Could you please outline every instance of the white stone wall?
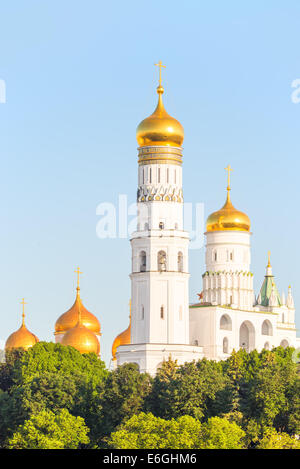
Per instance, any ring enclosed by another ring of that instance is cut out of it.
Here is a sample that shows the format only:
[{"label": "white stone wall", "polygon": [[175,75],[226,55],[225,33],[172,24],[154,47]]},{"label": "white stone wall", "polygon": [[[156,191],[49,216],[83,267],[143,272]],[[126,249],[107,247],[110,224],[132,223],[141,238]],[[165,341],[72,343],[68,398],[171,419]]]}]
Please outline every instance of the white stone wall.
[{"label": "white stone wall", "polygon": [[[264,348],[270,349],[281,345],[298,346],[295,324],[287,324],[283,325],[279,323],[280,315],[278,312],[258,311],[248,311],[229,308],[225,308],[217,306],[190,307],[190,339],[192,344],[197,344],[203,347],[203,352],[206,358],[219,360],[225,359],[229,356],[233,349],[237,350],[242,347],[249,351],[256,349],[260,351]],[[223,342],[226,337],[228,344],[228,349],[226,353],[223,349]],[[227,321],[221,321],[221,317],[225,317]]]},{"label": "white stone wall", "polygon": [[250,233],[237,231],[221,231],[219,232],[210,232],[206,233],[206,272],[203,277],[203,301],[217,305],[232,305],[242,309],[252,309],[254,300],[253,283],[253,277],[250,271],[250,262],[251,258],[250,249]]}]

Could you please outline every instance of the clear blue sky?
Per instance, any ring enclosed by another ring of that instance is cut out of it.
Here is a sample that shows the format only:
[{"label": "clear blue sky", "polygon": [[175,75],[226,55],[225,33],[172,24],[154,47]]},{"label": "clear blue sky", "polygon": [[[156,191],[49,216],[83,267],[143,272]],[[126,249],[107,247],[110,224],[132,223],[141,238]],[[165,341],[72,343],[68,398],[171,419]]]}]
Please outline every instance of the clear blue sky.
[{"label": "clear blue sky", "polygon": [[[73,304],[75,292],[75,269],[78,264],[83,271],[81,286],[84,304],[101,319],[103,333],[101,344],[104,359],[108,362],[113,337],[128,326],[129,277],[131,256],[129,241],[125,239],[101,240],[96,236],[96,206],[102,202],[117,202],[118,194],[127,194],[130,202],[135,202],[137,182],[137,158],[135,130],[138,123],[154,110],[156,99],[157,69],[152,65],[160,59],[168,66],[164,73],[165,103],[168,112],[179,119],[185,128],[184,157],[184,195],[187,202],[204,202],[206,215],[222,206],[225,196],[225,167],[229,162],[234,169],[232,176],[232,198],[236,207],[247,212],[252,222],[252,262],[256,291],[260,288],[265,271],[267,251],[271,249],[273,269],[280,292],[292,284],[297,307],[300,303],[299,266],[299,204],[300,104],[293,104],[291,82],[300,77],[299,33],[300,29],[300,1],[183,1],[174,0],[156,1],[23,1],[2,3],[0,9],[0,78],[6,82],[7,102],[0,105],[1,209],[0,247],[1,251],[0,285],[1,290],[0,339],[4,340],[20,323],[20,301],[23,296],[27,299],[27,325],[41,340],[51,340],[55,319]],[[196,302],[196,293],[200,291],[204,266],[204,249],[190,252],[190,300]]]}]

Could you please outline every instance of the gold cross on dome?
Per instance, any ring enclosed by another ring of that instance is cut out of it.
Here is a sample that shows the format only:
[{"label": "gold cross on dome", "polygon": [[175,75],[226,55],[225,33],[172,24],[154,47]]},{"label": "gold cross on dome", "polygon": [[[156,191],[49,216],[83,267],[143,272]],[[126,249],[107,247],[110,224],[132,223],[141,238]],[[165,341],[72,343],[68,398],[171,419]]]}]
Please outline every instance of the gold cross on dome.
[{"label": "gold cross on dome", "polygon": [[271,253],[272,252],[268,251],[268,267],[271,267],[270,258]]},{"label": "gold cross on dome", "polygon": [[79,267],[78,266],[77,270],[73,271],[77,274],[77,288],[79,288],[80,278],[80,274],[82,274],[82,272],[81,272]]},{"label": "gold cross on dome", "polygon": [[160,61],[156,64],[154,65],[159,67],[159,86],[161,86],[161,70],[162,68],[166,68],[166,66],[162,64],[162,61]]},{"label": "gold cross on dome", "polygon": [[21,302],[22,306],[22,322],[24,325],[25,311],[25,305],[28,303],[26,303],[24,298],[23,297]]},{"label": "gold cross on dome", "polygon": [[230,172],[233,171],[230,165],[228,165],[225,169],[228,173],[228,189],[230,189]]}]

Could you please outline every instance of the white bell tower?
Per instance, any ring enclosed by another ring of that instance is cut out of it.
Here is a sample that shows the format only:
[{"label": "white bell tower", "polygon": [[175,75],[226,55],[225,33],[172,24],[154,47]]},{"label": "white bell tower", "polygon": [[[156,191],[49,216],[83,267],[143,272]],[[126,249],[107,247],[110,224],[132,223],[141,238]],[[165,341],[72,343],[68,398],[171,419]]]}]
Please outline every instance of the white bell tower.
[{"label": "white bell tower", "polygon": [[132,297],[131,344],[118,347],[116,355],[118,365],[125,362],[137,362],[141,371],[155,374],[162,361],[171,357],[178,360],[179,364],[202,357],[201,347],[189,346],[189,287],[188,254],[189,235],[183,228],[182,156],[183,128],[179,122],[166,113],[162,100],[163,88],[161,84],[161,62],[159,62],[160,76],[157,92],[159,97],[157,107],[152,115],[141,122],[137,129],[138,151],[138,188],[137,193],[138,215],[137,231],[133,233],[131,241],[132,253],[131,292]]},{"label": "white bell tower", "polygon": [[215,305],[231,306],[240,309],[252,310],[254,302],[253,279],[253,275],[250,270],[251,255],[250,242],[251,235],[250,228],[250,219],[246,214],[238,210],[232,205],[230,197],[230,173],[232,169],[229,164],[226,169],[228,173],[227,198],[224,206],[218,211],[213,213],[209,216],[207,221],[206,242],[206,271],[203,275],[203,302]]}]

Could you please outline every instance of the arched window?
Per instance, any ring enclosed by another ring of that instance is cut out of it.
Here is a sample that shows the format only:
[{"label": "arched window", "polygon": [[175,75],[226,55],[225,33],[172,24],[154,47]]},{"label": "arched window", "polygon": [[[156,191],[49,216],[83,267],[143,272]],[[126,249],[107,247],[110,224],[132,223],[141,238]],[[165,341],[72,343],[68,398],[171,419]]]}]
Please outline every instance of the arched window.
[{"label": "arched window", "polygon": [[281,341],[280,346],[284,348],[287,348],[289,345],[288,341],[285,339]]},{"label": "arched window", "polygon": [[145,272],[146,270],[146,253],[145,251],[141,251],[140,254],[140,272]]},{"label": "arched window", "polygon": [[229,353],[228,349],[229,351],[229,342],[227,337],[224,337],[223,342],[223,353],[224,353],[228,354]]},{"label": "arched window", "polygon": [[226,314],[222,316],[220,320],[220,329],[225,330],[232,330],[232,322],[230,317],[228,317],[230,316]]},{"label": "arched window", "polygon": [[183,256],[182,252],[179,252],[178,255],[178,270],[179,272],[183,272]]},{"label": "arched window", "polygon": [[165,307],[161,306],[160,311],[160,318],[163,319],[164,319],[164,308]]},{"label": "arched window", "polygon": [[183,314],[182,313],[182,306],[180,306],[179,309],[179,321],[182,321]]},{"label": "arched window", "polygon": [[266,350],[270,350],[270,346],[269,342],[266,342],[264,345],[264,349]]},{"label": "arched window", "polygon": [[159,251],[157,256],[158,270],[158,271],[162,272],[167,270],[167,259],[166,252],[164,251]]},{"label": "arched window", "polygon": [[145,223],[144,228],[145,231],[148,231],[149,229],[149,224],[147,223]]},{"label": "arched window", "polygon": [[162,229],[160,230],[164,229],[164,224],[165,223],[161,222],[159,224],[159,229]]},{"label": "arched window", "polygon": [[271,336],[273,335],[273,330],[271,322],[268,320],[264,320],[262,324],[262,335],[266,335]]},{"label": "arched window", "polygon": [[144,307],[142,304],[141,311],[141,319],[144,320]]}]

